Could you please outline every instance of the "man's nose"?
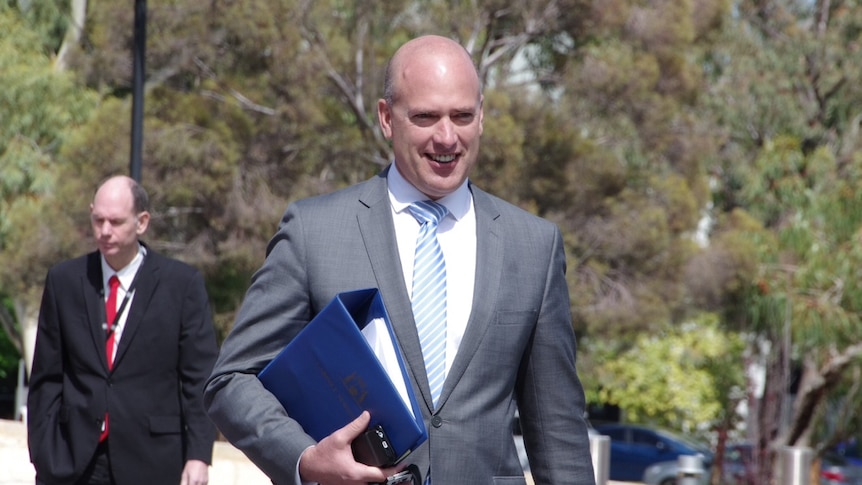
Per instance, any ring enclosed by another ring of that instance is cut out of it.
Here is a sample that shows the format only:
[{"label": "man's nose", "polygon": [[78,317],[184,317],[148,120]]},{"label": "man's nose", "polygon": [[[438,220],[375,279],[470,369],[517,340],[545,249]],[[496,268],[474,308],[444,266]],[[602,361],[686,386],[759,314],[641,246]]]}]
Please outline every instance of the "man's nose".
[{"label": "man's nose", "polygon": [[434,141],[439,144],[447,146],[453,146],[457,141],[456,128],[451,119],[443,116],[437,124],[434,136]]}]

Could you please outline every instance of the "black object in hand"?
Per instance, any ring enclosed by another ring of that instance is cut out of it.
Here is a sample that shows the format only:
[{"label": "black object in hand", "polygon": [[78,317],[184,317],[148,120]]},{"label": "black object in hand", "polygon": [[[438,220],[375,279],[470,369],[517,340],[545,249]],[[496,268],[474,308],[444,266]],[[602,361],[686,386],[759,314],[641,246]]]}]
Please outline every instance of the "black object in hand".
[{"label": "black object in hand", "polygon": [[357,461],[370,466],[381,467],[386,467],[395,465],[399,459],[389,440],[381,425],[376,425],[366,431],[351,443],[353,454]]}]

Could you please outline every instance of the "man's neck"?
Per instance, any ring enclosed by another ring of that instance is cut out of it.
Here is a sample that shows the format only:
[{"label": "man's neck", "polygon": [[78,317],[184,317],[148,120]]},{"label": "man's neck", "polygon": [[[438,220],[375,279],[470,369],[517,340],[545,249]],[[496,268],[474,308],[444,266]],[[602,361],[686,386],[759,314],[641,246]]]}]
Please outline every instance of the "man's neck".
[{"label": "man's neck", "polygon": [[118,272],[130,264],[138,254],[140,250],[140,246],[135,246],[134,249],[123,253],[109,256],[105,256],[105,260],[110,268],[117,272]]}]

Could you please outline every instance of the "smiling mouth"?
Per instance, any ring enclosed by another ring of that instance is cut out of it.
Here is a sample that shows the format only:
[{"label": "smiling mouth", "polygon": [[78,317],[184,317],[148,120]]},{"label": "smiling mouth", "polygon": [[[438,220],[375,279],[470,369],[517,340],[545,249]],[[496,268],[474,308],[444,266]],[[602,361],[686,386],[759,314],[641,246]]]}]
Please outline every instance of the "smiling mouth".
[{"label": "smiling mouth", "polygon": [[429,155],[429,158],[439,163],[447,164],[453,161],[458,157],[454,154],[448,154],[444,155]]}]

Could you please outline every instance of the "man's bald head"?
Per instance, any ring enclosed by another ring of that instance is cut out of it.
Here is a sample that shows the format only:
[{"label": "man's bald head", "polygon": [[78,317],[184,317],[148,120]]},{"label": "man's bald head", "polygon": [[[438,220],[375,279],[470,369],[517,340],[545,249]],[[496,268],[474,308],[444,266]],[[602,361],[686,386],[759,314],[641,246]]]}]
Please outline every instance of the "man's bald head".
[{"label": "man's bald head", "polygon": [[470,70],[475,74],[477,89],[481,91],[478,73],[469,52],[459,43],[446,37],[435,35],[426,35],[408,41],[399,48],[392,57],[386,67],[384,81],[384,90],[383,97],[390,106],[396,101],[400,83],[404,81],[410,68],[443,57],[455,64],[461,64],[462,68]]}]

